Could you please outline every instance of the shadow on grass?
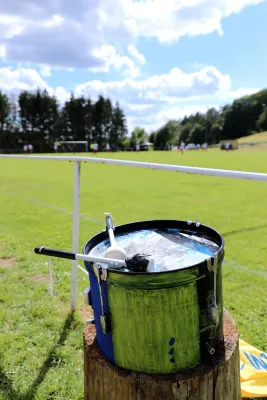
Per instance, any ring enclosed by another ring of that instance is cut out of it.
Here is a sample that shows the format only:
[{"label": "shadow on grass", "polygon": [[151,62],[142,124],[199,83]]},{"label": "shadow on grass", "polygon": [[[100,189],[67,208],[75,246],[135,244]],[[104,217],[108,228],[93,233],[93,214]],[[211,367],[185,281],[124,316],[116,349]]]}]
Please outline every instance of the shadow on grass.
[{"label": "shadow on grass", "polygon": [[222,236],[225,237],[231,236],[239,233],[248,232],[254,231],[259,229],[263,229],[267,227],[267,224],[264,224],[260,225],[252,227],[234,230],[229,232],[223,233]]},{"label": "shadow on grass", "polygon": [[4,371],[0,364],[0,392],[4,393],[4,400],[33,400],[36,394],[39,387],[44,380],[48,372],[53,365],[53,363],[56,357],[56,352],[58,348],[64,344],[68,336],[69,330],[70,330],[74,320],[74,314],[72,311],[67,317],[62,328],[58,341],[51,348],[48,355],[41,368],[36,378],[32,384],[26,392],[27,393],[21,393],[13,389],[12,382]]}]

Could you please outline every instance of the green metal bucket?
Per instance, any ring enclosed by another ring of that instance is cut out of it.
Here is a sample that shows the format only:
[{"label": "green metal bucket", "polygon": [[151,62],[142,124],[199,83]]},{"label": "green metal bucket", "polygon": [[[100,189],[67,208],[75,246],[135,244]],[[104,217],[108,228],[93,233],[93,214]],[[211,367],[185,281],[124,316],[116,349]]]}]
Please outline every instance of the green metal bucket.
[{"label": "green metal bucket", "polygon": [[[92,264],[86,263],[90,278],[92,301],[96,322],[97,338],[100,348],[110,361],[123,368],[141,372],[163,374],[172,373],[185,369],[197,366],[204,357],[215,351],[222,339],[222,309],[221,264],[223,257],[223,239],[216,231],[202,225],[189,224],[183,221],[144,221],[117,227],[115,232],[117,237],[126,235],[130,232],[136,232],[146,229],[174,229],[208,239],[217,244],[218,251],[195,265],[191,265],[185,268],[149,273],[133,273],[109,269],[102,274],[101,291],[95,281],[94,269]],[[84,250],[86,255],[99,244],[107,239],[107,232],[102,232],[87,243]],[[104,304],[105,316],[110,322],[110,330],[104,333],[101,329],[99,303],[100,295]]]}]

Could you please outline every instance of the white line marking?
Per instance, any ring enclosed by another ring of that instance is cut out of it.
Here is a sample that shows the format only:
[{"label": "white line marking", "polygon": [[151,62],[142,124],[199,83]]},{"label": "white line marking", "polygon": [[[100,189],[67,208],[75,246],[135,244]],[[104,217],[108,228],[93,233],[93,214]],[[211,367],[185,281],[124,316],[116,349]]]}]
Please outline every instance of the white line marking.
[{"label": "white line marking", "polygon": [[78,264],[78,268],[86,274],[88,278],[88,272],[82,267]]},{"label": "white line marking", "polygon": [[223,268],[227,268],[236,269],[240,271],[247,272],[245,273],[261,276],[259,277],[267,278],[267,272],[253,269],[248,268],[250,267],[240,265],[235,263],[234,261],[225,261],[223,264]]},{"label": "white line marking", "polygon": [[[8,191],[6,191],[6,193],[12,196],[27,200],[36,204],[56,210],[69,215],[73,215],[73,212],[62,208],[60,207],[49,203],[43,202],[37,199],[31,198],[29,198],[20,194]],[[105,224],[104,219],[102,221],[98,219],[88,216],[89,215],[80,214],[81,217],[86,220],[90,220],[90,221],[104,225]]]}]

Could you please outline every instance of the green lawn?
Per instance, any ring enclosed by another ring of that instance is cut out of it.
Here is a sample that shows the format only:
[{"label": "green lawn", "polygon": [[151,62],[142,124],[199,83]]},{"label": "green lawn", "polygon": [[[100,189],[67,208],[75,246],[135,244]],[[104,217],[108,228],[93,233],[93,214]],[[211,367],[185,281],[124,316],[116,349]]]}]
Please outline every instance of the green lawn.
[{"label": "green lawn", "polygon": [[[83,398],[83,363],[82,330],[85,322],[81,315],[69,316],[70,280],[71,263],[65,260],[54,259],[54,298],[48,295],[48,273],[47,258],[36,256],[33,252],[34,247],[42,245],[63,249],[71,249],[73,165],[67,162],[0,159],[0,258],[15,257],[0,268],[0,400],[25,400],[29,399],[48,400],[77,400]],[[81,206],[80,249],[91,236],[104,228],[104,211],[111,211],[117,224],[144,219],[196,219],[219,230],[225,237],[226,256],[223,275],[224,295],[224,304],[234,316],[240,332],[240,337],[262,350],[267,351],[267,280],[266,260],[267,210],[266,204],[267,184],[263,182],[253,182],[222,178],[206,177],[105,165],[82,164],[81,187]],[[117,153],[110,157],[146,161],[261,172],[267,172],[267,160],[265,151],[243,150],[228,153],[213,150],[206,152],[187,151],[184,155],[174,152]],[[83,312],[82,292],[88,285],[86,276],[79,270],[79,307]]]},{"label": "green lawn", "polygon": [[267,143],[267,132],[259,132],[261,133],[256,133],[252,135],[243,137],[239,139],[238,138],[238,143],[241,144],[256,144]]}]

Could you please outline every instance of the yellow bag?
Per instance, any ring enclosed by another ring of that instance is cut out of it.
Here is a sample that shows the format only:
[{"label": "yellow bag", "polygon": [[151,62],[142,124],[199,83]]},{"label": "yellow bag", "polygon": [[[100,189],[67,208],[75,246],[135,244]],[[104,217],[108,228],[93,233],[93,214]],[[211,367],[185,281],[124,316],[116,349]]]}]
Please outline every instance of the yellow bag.
[{"label": "yellow bag", "polygon": [[267,397],[267,354],[255,348],[248,344],[243,340],[239,339],[240,363],[240,369],[241,391],[242,397],[252,398],[263,397]]}]

